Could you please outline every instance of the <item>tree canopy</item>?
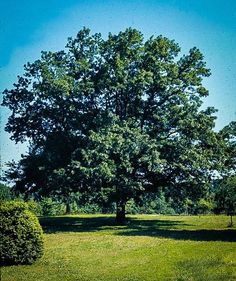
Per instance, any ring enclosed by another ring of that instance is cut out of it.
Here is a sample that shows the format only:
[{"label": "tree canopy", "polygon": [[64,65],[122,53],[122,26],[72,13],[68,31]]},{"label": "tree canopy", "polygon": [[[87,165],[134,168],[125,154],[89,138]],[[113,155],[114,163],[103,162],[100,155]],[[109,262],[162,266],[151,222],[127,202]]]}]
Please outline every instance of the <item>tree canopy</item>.
[{"label": "tree canopy", "polygon": [[45,195],[55,194],[64,198],[69,198],[71,192],[84,191],[99,194],[105,200],[111,200],[117,203],[117,221],[123,221],[125,214],[125,205],[128,199],[137,198],[144,192],[163,188],[178,198],[202,196],[206,191],[214,171],[221,169],[221,159],[225,156],[222,143],[223,137],[214,131],[216,109],[212,107],[202,109],[203,98],[209,94],[203,83],[203,78],[210,75],[202,54],[196,47],[192,48],[187,55],[181,55],[179,45],[174,41],[162,36],[152,37],[145,41],[143,35],[138,30],[130,28],[116,35],[110,34],[106,40],[98,33],[91,35],[88,28],[81,29],[75,38],[69,38],[65,50],[56,52],[42,52],[41,58],[32,63],[26,63],[24,75],[19,77],[13,88],[4,91],[3,105],[12,110],[6,128],[16,142],[30,141],[30,151],[17,163],[12,163],[7,176],[16,182],[15,189],[21,192]]}]

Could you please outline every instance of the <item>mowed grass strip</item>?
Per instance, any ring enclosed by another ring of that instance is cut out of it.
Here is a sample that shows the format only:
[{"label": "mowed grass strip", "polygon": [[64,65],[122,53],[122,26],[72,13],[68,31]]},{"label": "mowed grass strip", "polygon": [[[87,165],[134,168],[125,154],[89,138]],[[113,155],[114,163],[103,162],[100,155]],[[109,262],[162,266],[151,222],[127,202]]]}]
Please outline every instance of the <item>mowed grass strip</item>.
[{"label": "mowed grass strip", "polygon": [[150,280],[157,281],[162,280],[185,281],[230,281],[236,280],[236,228],[227,228],[229,218],[225,216],[170,216],[148,215],[129,216],[126,226],[116,226],[113,215],[80,215],[76,216],[48,217],[39,219],[45,232],[45,253],[42,259],[29,266],[15,266],[3,267],[1,272],[3,281],[13,281],[24,280],[31,281],[36,280],[43,281],[47,280],[84,281],[141,281]]}]

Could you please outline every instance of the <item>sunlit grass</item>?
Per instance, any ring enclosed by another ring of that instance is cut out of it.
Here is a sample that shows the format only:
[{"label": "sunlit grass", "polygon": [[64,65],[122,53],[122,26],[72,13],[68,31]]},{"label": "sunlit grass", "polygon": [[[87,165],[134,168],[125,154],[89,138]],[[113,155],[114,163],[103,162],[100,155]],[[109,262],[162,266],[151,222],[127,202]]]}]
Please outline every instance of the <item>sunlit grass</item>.
[{"label": "sunlit grass", "polygon": [[25,280],[29,281],[37,280],[42,281],[46,280],[85,281],[122,281],[166,280],[191,281],[231,281],[236,280],[236,228],[227,228],[229,218],[225,216],[168,216],[148,215],[130,216],[126,225],[122,226],[115,225],[114,216],[98,215],[82,215],[50,218],[42,218],[41,223],[45,231],[45,253],[43,258],[31,266],[14,266],[2,268],[2,281]]}]

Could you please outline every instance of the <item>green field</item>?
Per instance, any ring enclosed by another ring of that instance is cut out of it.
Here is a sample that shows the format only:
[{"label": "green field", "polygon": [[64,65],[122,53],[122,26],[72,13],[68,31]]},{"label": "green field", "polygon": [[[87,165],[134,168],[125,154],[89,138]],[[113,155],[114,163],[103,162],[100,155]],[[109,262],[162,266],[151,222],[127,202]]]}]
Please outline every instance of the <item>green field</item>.
[{"label": "green field", "polygon": [[41,218],[40,220],[45,232],[45,253],[42,259],[30,266],[13,266],[3,267],[1,271],[3,281],[25,280],[30,281],[56,280],[69,281],[104,281],[138,281],[150,280],[207,281],[224,281],[236,280],[236,228],[227,228],[229,218],[225,216],[170,216],[148,215],[129,216],[128,224],[121,226],[115,226],[114,216],[102,215],[80,215],[78,216],[69,216]]}]

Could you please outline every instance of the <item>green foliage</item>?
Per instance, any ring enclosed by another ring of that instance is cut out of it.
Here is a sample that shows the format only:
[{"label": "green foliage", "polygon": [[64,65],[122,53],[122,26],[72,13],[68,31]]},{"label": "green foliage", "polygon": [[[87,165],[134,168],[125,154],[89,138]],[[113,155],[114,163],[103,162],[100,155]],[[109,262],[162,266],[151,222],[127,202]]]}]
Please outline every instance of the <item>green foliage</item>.
[{"label": "green foliage", "polygon": [[91,203],[93,204],[85,204],[81,206],[79,206],[78,210],[77,208],[77,213],[93,214],[100,213],[102,212],[102,208],[97,204],[95,203]]},{"label": "green foliage", "polygon": [[90,135],[90,146],[85,152],[85,149],[82,153],[84,160],[82,167],[79,162],[74,162],[74,166],[83,174],[85,178],[91,178],[93,181],[93,186],[105,194],[109,201],[115,202],[123,208],[127,201],[140,195],[144,189],[152,188],[152,185],[148,182],[146,180],[145,174],[149,173],[152,174],[159,172],[162,168],[163,164],[159,157],[159,154],[155,142],[146,134],[129,122],[124,122],[120,123],[117,119],[111,116],[111,124],[104,129]]},{"label": "green foliage", "polygon": [[42,205],[41,202],[38,202],[32,199],[28,200],[30,201],[27,201],[28,208],[30,212],[31,212],[37,216],[39,216],[43,215]]},{"label": "green foliage", "polygon": [[1,204],[0,208],[1,226],[0,224],[1,233],[1,237],[0,241],[1,245],[1,264],[31,264],[43,255],[43,234],[42,229],[37,218],[34,214],[30,212],[26,203],[14,201],[9,201]]},{"label": "green foliage", "polygon": [[41,213],[43,216],[51,216],[65,214],[65,204],[62,203],[54,200],[51,198],[44,198],[40,201],[40,205]]},{"label": "green foliage", "polygon": [[137,213],[144,214],[174,214],[178,213],[173,209],[172,205],[173,201],[170,197],[167,201],[163,192],[158,192],[160,193],[152,193],[146,194],[140,198],[136,205],[136,207]]},{"label": "green foliage", "polygon": [[236,176],[230,176],[226,178],[220,181],[219,181],[217,190],[216,191],[216,196],[217,208],[222,211],[225,211],[228,215],[233,214],[236,212]]},{"label": "green foliage", "polygon": [[129,199],[131,200],[127,201],[126,206],[126,213],[129,214],[135,214],[140,213],[138,208],[136,204],[135,203],[134,199]]},{"label": "green foliage", "polygon": [[219,132],[220,135],[224,141],[223,143],[224,153],[224,160],[225,172],[224,177],[229,176],[235,175],[236,167],[236,121],[232,121]]},{"label": "green foliage", "polygon": [[77,192],[75,193],[71,193],[69,198],[70,204],[69,202],[70,208],[70,213],[72,214],[91,213],[91,214],[96,213],[102,213],[105,206],[104,202],[100,195],[102,194],[98,194],[98,196],[84,192],[82,193]]},{"label": "green foliage", "polygon": [[214,203],[211,201],[209,201],[203,198],[201,198],[198,202],[196,208],[196,213],[199,214],[206,214],[211,212],[212,210],[213,212],[214,207]]},{"label": "green foliage", "polygon": [[7,201],[12,200],[14,196],[12,192],[10,187],[2,183],[0,183],[0,201]]}]

